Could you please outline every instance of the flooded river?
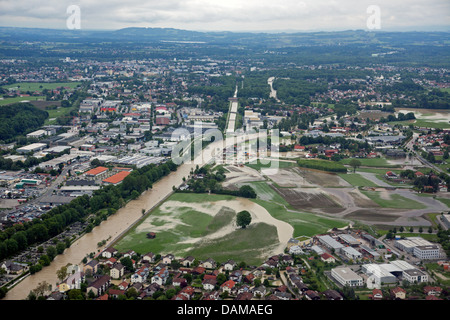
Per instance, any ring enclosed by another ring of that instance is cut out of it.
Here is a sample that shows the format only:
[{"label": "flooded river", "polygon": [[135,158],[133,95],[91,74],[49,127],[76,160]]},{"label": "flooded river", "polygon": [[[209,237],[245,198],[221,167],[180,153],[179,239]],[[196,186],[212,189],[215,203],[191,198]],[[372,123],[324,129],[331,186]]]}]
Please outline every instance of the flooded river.
[{"label": "flooded river", "polygon": [[[27,277],[8,292],[6,296],[3,300],[19,300],[26,299],[30,291],[36,288],[39,283],[45,281],[52,285],[53,290],[58,282],[56,273],[60,268],[68,264],[79,264],[85,256],[93,252],[97,253],[107,247],[113,241],[142,217],[142,209],[149,210],[159,203],[172,193],[172,186],[181,186],[183,177],[187,178],[191,170],[199,164],[207,162],[214,150],[218,149],[222,150],[224,141],[219,141],[210,144],[195,160],[188,164],[181,164],[176,171],[171,173],[153,185],[153,188],[143,193],[138,199],[128,202],[126,206],[120,209],[112,216],[93,229],[91,233],[85,235],[73,243],[71,247],[65,250],[64,254],[57,256],[51,264],[35,274]],[[98,247],[97,243],[109,239],[108,242],[104,247]],[[246,138],[253,139],[258,135],[250,135]],[[202,161],[203,154],[205,157]]]},{"label": "flooded river", "polygon": [[195,164],[182,164],[178,169],[154,184],[152,189],[145,192],[137,199],[129,202],[126,206],[120,209],[113,215],[93,229],[91,233],[85,235],[79,239],[69,248],[62,255],[58,255],[51,264],[35,274],[27,277],[8,292],[4,300],[21,300],[26,298],[31,290],[37,287],[38,283],[45,281],[55,287],[58,280],[56,275],[56,271],[67,264],[79,264],[84,257],[92,252],[96,253],[109,245],[100,248],[96,244],[106,239],[114,240],[124,231],[135,223],[138,219],[142,217],[142,209],[148,210],[171,194],[173,185],[178,186],[182,183],[182,178],[189,175],[191,168],[195,168]]}]

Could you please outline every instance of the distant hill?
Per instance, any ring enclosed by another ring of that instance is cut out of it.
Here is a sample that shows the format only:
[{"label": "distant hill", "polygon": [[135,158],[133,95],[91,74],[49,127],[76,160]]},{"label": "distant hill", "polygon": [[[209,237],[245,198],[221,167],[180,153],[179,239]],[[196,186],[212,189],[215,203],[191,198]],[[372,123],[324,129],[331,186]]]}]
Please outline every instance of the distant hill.
[{"label": "distant hill", "polygon": [[216,32],[204,32],[184,30],[169,28],[139,28],[135,27],[109,31],[89,30],[48,29],[38,28],[28,28],[0,27],[0,40],[7,41],[44,41],[67,42],[101,42],[105,41],[118,42],[156,42],[169,41],[192,42],[204,42],[210,44],[229,44],[253,46],[262,45],[275,48],[282,47],[312,45],[366,45],[370,44],[403,45],[448,45],[450,38],[450,32],[386,32],[382,31],[372,32],[361,30],[354,30],[331,32],[262,33]]}]

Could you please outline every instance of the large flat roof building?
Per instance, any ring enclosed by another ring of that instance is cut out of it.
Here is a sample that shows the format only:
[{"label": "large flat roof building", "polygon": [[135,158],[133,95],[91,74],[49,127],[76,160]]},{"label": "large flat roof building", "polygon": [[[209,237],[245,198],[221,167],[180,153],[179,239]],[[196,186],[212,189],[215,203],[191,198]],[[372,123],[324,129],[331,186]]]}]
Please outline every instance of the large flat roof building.
[{"label": "large flat roof building", "polygon": [[317,237],[321,243],[330,249],[335,249],[333,250],[338,251],[343,248],[344,248],[344,245],[343,245],[328,235],[323,235],[325,236],[319,236]]},{"label": "large flat roof building", "polygon": [[364,282],[363,283],[363,278],[355,273],[354,271],[349,268],[345,267],[344,268],[340,267],[341,268],[335,268],[331,270],[331,276],[343,286],[355,287],[362,286],[363,286]]}]

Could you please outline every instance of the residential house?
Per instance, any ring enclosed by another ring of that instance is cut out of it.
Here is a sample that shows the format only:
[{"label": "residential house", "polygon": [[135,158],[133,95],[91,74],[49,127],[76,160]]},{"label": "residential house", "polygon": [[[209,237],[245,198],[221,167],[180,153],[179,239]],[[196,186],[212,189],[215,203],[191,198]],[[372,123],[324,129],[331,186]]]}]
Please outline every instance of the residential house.
[{"label": "residential house", "polygon": [[343,298],[337,291],[330,289],[323,292],[322,293],[327,299],[328,300],[343,300]]},{"label": "residential house", "polygon": [[[80,271],[67,276],[69,277],[63,282],[67,285],[69,290],[75,289],[79,289],[81,288],[81,284],[84,280],[84,273]],[[60,292],[64,292],[62,291],[60,290]]]},{"label": "residential house", "polygon": [[424,293],[427,295],[439,296],[441,294],[442,290],[442,288],[441,287],[431,286],[425,286],[424,289]]},{"label": "residential house", "polygon": [[336,261],[334,257],[327,253],[323,253],[320,257],[321,257],[321,260],[327,263],[334,263]]},{"label": "residential house", "polygon": [[194,288],[191,286],[187,286],[185,287],[178,293],[184,296],[190,300],[193,296],[195,292]]},{"label": "residential house", "polygon": [[209,258],[207,260],[203,261],[198,265],[207,269],[216,269],[217,265],[215,261],[213,259]]},{"label": "residential house", "polygon": [[320,296],[317,291],[311,290],[306,290],[304,294],[307,299],[310,300],[320,300]]},{"label": "residential house", "polygon": [[236,283],[233,280],[229,280],[225,282],[221,285],[221,288],[222,292],[228,292],[230,294],[234,288]]},{"label": "residential house", "polygon": [[12,273],[12,274],[16,274],[20,272],[24,269],[24,266],[20,264],[14,262],[10,260],[5,260],[0,266],[0,268],[4,269],[8,275],[9,274]]},{"label": "residential house", "polygon": [[92,291],[97,297],[105,293],[105,292],[109,286],[111,281],[111,277],[107,275],[104,275],[99,278],[93,282],[87,287],[87,291],[88,293]]},{"label": "residential house", "polygon": [[175,258],[173,254],[168,254],[162,258],[162,261],[163,263],[168,265],[171,264],[171,263],[174,259]]},{"label": "residential house", "polygon": [[173,286],[178,287],[183,287],[187,285],[187,280],[184,278],[179,277],[180,274],[176,276],[172,281]]},{"label": "residential house", "polygon": [[109,266],[107,267],[112,268],[117,261],[117,259],[112,257],[113,258],[110,258],[104,262],[104,265]]},{"label": "residential house", "polygon": [[191,256],[190,256],[186,257],[186,258],[182,260],[181,264],[186,267],[188,267],[192,266],[192,265],[195,260],[195,258]]},{"label": "residential house", "polygon": [[261,297],[261,298],[265,296],[267,291],[266,292],[266,287],[264,285],[260,285],[260,286],[254,288],[253,291],[253,295],[256,297]]},{"label": "residential house", "polygon": [[209,278],[207,279],[203,279],[202,286],[203,284],[203,289],[209,291],[214,290],[215,287],[217,283],[217,281],[218,280]]},{"label": "residential house", "polygon": [[126,294],[125,290],[114,289],[110,289],[109,291],[108,289],[108,293],[109,297],[111,297],[115,299],[118,299],[122,294],[122,296]]},{"label": "residential house", "polygon": [[125,281],[124,281],[122,282],[118,285],[119,290],[120,289],[121,290],[125,290],[129,287],[129,283]]},{"label": "residential house", "polygon": [[391,292],[391,297],[394,299],[398,299],[402,300],[406,299],[406,290],[400,287],[396,287],[396,288],[391,289],[390,294]]},{"label": "residential house", "polygon": [[229,271],[233,270],[236,266],[236,262],[235,262],[232,260],[228,260],[224,265],[224,270],[229,270]]},{"label": "residential house", "polygon": [[383,295],[381,290],[379,289],[373,289],[372,294],[368,296],[373,300],[381,300],[383,299]]},{"label": "residential house", "polygon": [[241,282],[242,278],[242,271],[240,270],[236,270],[232,272],[229,275],[229,279],[230,279],[238,283]]},{"label": "residential house", "polygon": [[146,266],[142,266],[141,268],[134,273],[131,277],[131,283],[141,283],[145,282],[148,277],[149,273],[149,268]]},{"label": "residential house", "polygon": [[243,292],[239,293],[236,297],[235,300],[252,300],[253,296],[254,295],[250,292]]},{"label": "residential house", "polygon": [[102,252],[101,256],[104,258],[108,259],[116,255],[118,252],[115,248],[111,247],[110,247],[106,249]]},{"label": "residential house", "polygon": [[153,263],[155,262],[155,259],[156,255],[154,253],[150,252],[146,254],[142,257],[142,260],[146,262]]},{"label": "residential house", "polygon": [[125,271],[125,267],[120,263],[115,263],[111,269],[110,270],[110,274],[111,278],[115,279],[119,279],[124,275]]},{"label": "residential house", "polygon": [[151,283],[156,283],[160,285],[161,286],[165,284],[168,278],[169,274],[167,268],[163,268],[156,274],[151,278]]},{"label": "residential house", "polygon": [[85,274],[89,274],[92,275],[97,273],[99,264],[100,263],[96,260],[94,259],[90,261],[84,266],[83,271]]},{"label": "residential house", "polygon": [[130,250],[122,255],[124,256],[122,257],[129,257],[130,259],[137,254],[132,250]]}]

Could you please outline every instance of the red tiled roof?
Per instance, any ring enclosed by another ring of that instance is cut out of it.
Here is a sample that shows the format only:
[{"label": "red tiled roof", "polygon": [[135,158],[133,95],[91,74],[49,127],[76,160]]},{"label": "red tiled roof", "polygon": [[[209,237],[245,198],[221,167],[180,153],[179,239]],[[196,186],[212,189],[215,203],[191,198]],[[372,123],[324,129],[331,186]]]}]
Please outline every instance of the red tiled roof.
[{"label": "red tiled roof", "polygon": [[103,182],[107,183],[116,184],[124,180],[130,173],[129,171],[122,171],[110,177],[103,180]]},{"label": "red tiled roof", "polygon": [[108,170],[108,168],[100,166],[95,168],[94,168],[86,172],[85,173],[85,174],[90,175],[97,175],[104,172]]}]

